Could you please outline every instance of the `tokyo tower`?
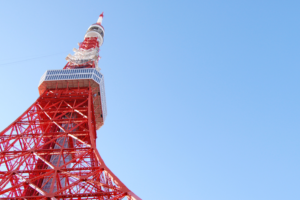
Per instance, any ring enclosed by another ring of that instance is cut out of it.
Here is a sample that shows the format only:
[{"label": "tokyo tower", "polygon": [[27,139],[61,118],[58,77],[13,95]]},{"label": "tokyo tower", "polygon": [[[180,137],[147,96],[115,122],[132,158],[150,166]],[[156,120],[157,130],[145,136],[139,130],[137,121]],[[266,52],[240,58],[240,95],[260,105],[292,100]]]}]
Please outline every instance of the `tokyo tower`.
[{"label": "tokyo tower", "polygon": [[103,12],[97,22],[89,27],[84,37],[84,41],[79,44],[79,49],[74,49],[74,55],[68,55],[66,59],[68,62],[62,70],[49,70],[42,76],[38,87],[40,96],[25,112],[10,125],[0,133],[0,200],[16,199],[31,200],[35,199],[54,200],[93,200],[97,199],[106,200],[141,200],[132,192],[111,172],[102,159],[96,147],[97,130],[103,125],[107,114],[104,83],[104,78],[98,66],[99,56],[99,49],[103,42],[104,36],[104,29],[102,25]]}]

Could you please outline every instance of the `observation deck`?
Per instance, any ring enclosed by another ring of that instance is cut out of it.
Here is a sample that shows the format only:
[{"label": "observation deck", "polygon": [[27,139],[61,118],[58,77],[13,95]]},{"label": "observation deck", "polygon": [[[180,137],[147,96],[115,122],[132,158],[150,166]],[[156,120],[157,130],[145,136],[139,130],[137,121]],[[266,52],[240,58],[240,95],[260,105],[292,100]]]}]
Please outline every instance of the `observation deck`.
[{"label": "observation deck", "polygon": [[77,88],[90,87],[92,88],[94,109],[96,124],[97,131],[103,124],[107,115],[106,99],[105,94],[104,80],[104,76],[100,72],[93,68],[82,68],[80,69],[74,69],[52,70],[47,70],[41,78],[40,82],[38,87],[40,96],[48,89]]}]

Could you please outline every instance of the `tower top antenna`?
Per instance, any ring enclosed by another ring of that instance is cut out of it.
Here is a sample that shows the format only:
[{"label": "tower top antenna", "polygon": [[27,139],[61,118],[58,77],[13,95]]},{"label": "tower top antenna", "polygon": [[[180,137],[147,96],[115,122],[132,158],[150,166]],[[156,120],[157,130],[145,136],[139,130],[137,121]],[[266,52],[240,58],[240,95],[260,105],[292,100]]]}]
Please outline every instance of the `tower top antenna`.
[{"label": "tower top antenna", "polygon": [[102,12],[99,17],[97,23],[98,24],[100,24],[101,26],[103,18],[104,17],[103,12]]}]

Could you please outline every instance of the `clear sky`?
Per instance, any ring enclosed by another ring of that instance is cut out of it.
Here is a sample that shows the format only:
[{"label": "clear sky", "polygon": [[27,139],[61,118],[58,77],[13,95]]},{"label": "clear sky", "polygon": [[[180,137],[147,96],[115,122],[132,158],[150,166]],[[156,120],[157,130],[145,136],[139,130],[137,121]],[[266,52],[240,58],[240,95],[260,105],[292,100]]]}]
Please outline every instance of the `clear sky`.
[{"label": "clear sky", "polygon": [[208,1],[184,0],[157,0],[145,1],[137,0],[35,1],[0,1],[0,71],[0,129],[2,130],[26,110],[38,97],[38,82],[44,72],[49,69],[62,69],[66,63],[65,57],[81,42],[88,27],[97,20],[100,13],[104,11],[105,40],[100,52],[102,58],[99,64],[105,77],[108,114],[105,125],[98,132],[97,144],[101,155],[109,168],[135,193],[145,200],[180,200],[185,199],[208,200],[300,200],[300,147],[299,124],[300,98],[299,91],[300,1],[262,1],[212,0]]}]

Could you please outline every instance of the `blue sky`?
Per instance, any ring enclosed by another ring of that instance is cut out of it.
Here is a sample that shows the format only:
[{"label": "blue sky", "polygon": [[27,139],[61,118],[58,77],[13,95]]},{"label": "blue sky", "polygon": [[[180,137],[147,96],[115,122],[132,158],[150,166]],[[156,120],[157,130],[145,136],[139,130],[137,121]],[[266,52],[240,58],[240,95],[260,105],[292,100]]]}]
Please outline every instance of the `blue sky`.
[{"label": "blue sky", "polygon": [[0,129],[2,130],[12,122],[37,99],[39,79],[47,69],[62,69],[66,63],[65,57],[81,42],[88,27],[97,20],[99,14],[104,11],[105,40],[100,52],[102,58],[99,64],[105,77],[108,114],[105,125],[98,132],[97,144],[101,155],[109,168],[135,193],[143,199],[252,200],[265,200],[300,199],[299,124],[300,99],[299,92],[299,48],[300,44],[299,13],[300,1],[241,1],[227,0],[197,1],[193,0],[109,1],[2,1],[0,5],[0,44],[0,86],[1,90],[0,109]]}]

